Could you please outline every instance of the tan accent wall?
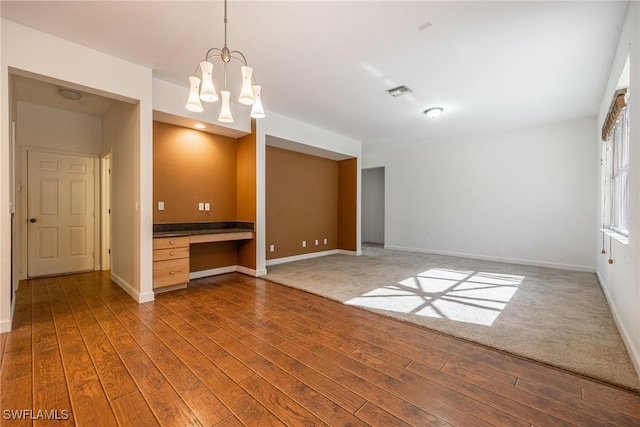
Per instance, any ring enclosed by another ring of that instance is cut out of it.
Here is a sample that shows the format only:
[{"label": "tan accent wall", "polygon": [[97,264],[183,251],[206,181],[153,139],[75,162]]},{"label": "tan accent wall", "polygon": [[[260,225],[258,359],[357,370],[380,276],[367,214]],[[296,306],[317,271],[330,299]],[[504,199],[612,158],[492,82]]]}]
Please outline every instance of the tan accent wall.
[{"label": "tan accent wall", "polygon": [[[357,159],[340,162],[274,147],[266,146],[266,256],[267,260],[342,248],[355,251],[355,220],[356,194],[355,190]],[[269,251],[272,244],[275,248],[274,252]],[[306,241],[306,247],[302,247],[302,241]],[[323,244],[326,237],[328,244]],[[338,235],[345,232],[345,236]]]},{"label": "tan accent wall", "polygon": [[338,248],[344,250],[353,251],[357,251],[357,159],[353,158],[338,162]]},{"label": "tan accent wall", "polygon": [[[160,122],[154,122],[153,176],[154,223],[208,222],[223,221],[235,221],[237,209],[236,172],[236,159],[237,143],[236,139],[211,134]],[[198,210],[198,202],[210,203],[212,209],[208,212]],[[157,208],[159,200],[165,203],[165,210],[160,212]]]},{"label": "tan accent wall", "polygon": [[190,245],[190,271],[194,272],[236,265],[238,260],[237,251],[237,243],[232,241],[230,242],[200,243]]}]

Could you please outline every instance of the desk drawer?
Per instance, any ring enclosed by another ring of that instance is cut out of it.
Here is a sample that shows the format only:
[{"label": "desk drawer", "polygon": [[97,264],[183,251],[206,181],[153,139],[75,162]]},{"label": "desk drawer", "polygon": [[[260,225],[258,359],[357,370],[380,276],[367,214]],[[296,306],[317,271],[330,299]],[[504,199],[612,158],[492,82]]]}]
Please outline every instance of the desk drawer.
[{"label": "desk drawer", "polygon": [[157,288],[185,283],[189,283],[189,258],[183,258],[179,259],[175,259],[162,261],[157,261],[153,263],[153,288]]},{"label": "desk drawer", "polygon": [[174,259],[185,258],[189,258],[189,246],[184,247],[180,247],[164,249],[157,249],[153,251],[153,261],[158,261]]},{"label": "desk drawer", "polygon": [[182,236],[181,237],[153,238],[153,250],[161,249],[165,249],[179,247],[189,247],[189,236]]}]

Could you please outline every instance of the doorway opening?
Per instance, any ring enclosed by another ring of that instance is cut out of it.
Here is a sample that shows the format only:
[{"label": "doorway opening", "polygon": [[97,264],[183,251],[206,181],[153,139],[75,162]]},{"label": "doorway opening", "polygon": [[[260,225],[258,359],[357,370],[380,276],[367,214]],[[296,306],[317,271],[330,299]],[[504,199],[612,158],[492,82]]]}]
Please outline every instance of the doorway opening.
[{"label": "doorway opening", "polygon": [[109,252],[112,228],[110,218],[102,213],[105,203],[110,203],[111,189],[109,175],[103,173],[104,164],[110,169],[111,148],[104,144],[104,115],[119,101],[104,96],[78,90],[80,100],[72,100],[64,96],[62,89],[71,90],[72,84],[15,70],[9,74],[11,105],[10,115],[15,127],[15,147],[13,151],[16,200],[15,207],[16,228],[13,237],[15,241],[12,252],[17,280],[110,268]]},{"label": "doorway opening", "polygon": [[384,167],[376,167],[378,168],[362,169],[362,197],[361,201],[362,219],[362,243],[370,243],[384,245],[385,241],[385,171]]}]

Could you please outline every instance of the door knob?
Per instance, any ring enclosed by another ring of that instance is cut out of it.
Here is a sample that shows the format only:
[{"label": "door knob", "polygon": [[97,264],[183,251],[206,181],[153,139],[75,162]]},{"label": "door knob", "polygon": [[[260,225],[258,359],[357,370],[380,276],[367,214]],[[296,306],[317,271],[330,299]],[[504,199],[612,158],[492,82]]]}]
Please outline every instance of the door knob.
[{"label": "door knob", "polygon": [[28,220],[30,221],[28,222],[35,223],[37,222],[37,219],[35,218],[32,218]]}]

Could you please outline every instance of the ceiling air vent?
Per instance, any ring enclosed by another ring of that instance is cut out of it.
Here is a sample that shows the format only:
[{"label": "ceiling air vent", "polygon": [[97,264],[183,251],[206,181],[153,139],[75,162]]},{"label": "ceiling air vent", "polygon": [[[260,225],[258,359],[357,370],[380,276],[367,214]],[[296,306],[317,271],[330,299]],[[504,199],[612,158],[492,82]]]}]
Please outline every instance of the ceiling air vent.
[{"label": "ceiling air vent", "polygon": [[391,96],[396,97],[397,97],[413,92],[411,89],[406,86],[402,85],[388,90],[387,91]]}]

